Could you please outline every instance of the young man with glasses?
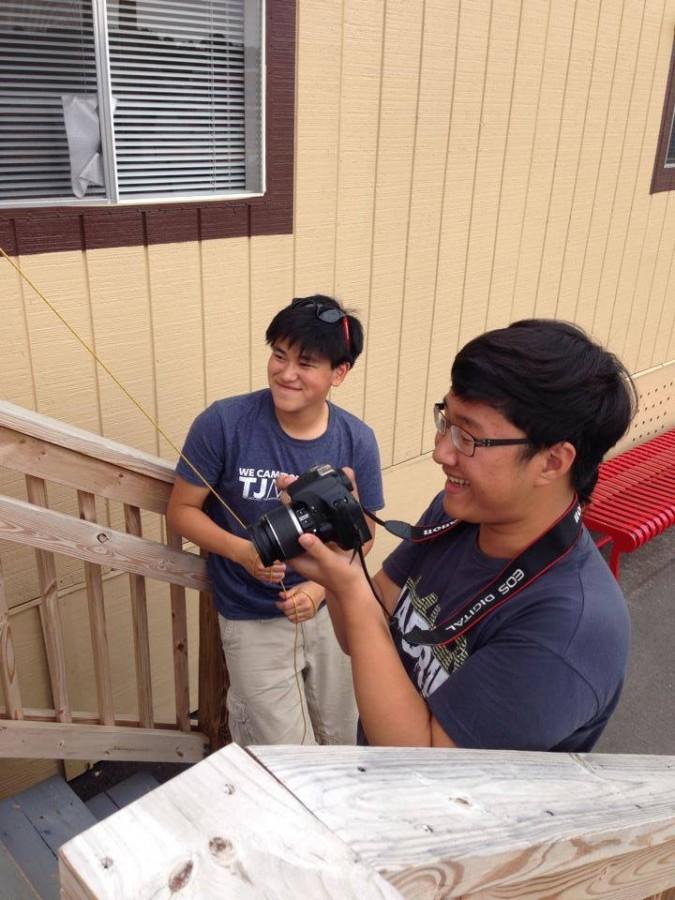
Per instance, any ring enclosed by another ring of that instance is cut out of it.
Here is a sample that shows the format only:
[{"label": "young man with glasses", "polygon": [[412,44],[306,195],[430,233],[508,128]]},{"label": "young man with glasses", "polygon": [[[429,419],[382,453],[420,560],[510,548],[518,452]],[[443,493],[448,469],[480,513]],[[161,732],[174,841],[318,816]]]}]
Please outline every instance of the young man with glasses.
[{"label": "young man with glasses", "polygon": [[[623,595],[581,521],[579,503],[589,499],[603,454],[625,433],[635,409],[635,390],[622,364],[573,325],[550,320],[526,320],[475,338],[459,352],[452,367],[450,390],[434,410],[437,433],[433,455],[444,475],[444,486],[420,520],[427,529],[419,542],[403,542],[387,559],[374,581],[381,605],[377,603],[360,567],[307,534],[299,539],[306,553],[293,562],[297,569],[327,587],[331,616],[341,645],[351,656],[363,738],[372,744],[573,751],[590,751],[616,706],[623,683],[629,643],[629,622]],[[451,519],[458,523],[446,532],[441,527]]]},{"label": "young man with glasses", "polygon": [[[209,552],[208,563],[230,683],[227,700],[231,738],[240,744],[297,743],[354,744],[356,736],[356,711],[349,660],[338,647],[325,604],[323,588],[279,561],[264,567],[244,529],[279,504],[275,479],[282,473],[301,474],[317,463],[351,467],[356,474],[365,506],[381,509],[384,503],[378,450],[373,431],[359,419],[328,401],[328,393],[342,383],[363,349],[363,329],[358,319],[331,297],[316,295],[297,299],[275,315],[264,336],[271,349],[267,370],[269,388],[215,402],[195,420],[189,432],[179,465],[167,515],[170,526]],[[188,463],[192,464],[229,507],[221,504]]]}]

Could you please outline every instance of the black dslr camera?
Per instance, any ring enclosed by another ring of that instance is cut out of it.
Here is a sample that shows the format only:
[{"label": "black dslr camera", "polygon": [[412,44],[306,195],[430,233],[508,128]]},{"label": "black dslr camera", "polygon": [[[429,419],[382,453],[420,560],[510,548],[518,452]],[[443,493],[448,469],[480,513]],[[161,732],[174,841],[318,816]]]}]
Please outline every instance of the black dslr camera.
[{"label": "black dslr camera", "polygon": [[276,560],[287,560],[304,552],[298,542],[299,536],[304,533],[315,533],[323,543],[333,541],[343,549],[357,550],[372,537],[360,505],[351,492],[353,485],[343,471],[325,464],[312,467],[286,489],[291,501],[289,506],[283,505],[264,515],[248,529],[259,556],[265,566],[269,566]]}]

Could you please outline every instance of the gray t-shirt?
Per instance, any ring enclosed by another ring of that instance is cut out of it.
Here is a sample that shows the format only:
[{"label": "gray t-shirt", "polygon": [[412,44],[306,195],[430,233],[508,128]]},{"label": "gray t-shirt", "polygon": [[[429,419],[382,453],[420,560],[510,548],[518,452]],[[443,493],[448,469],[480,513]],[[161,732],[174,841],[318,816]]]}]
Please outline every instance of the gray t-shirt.
[{"label": "gray t-shirt", "polygon": [[[372,430],[355,416],[329,402],[329,423],[323,435],[313,440],[296,440],[284,432],[277,421],[270,390],[263,390],[217,401],[196,417],[182,451],[247,526],[279,505],[275,479],[282,473],[299,475],[315,465],[327,463],[335,467],[349,466],[354,470],[360,498],[365,507],[374,511],[381,509],[384,504],[378,447]],[[208,565],[217,609],[229,619],[264,619],[282,615],[275,605],[281,587],[277,584],[269,585],[251,577],[241,566],[215,554],[209,554]],[[213,496],[209,495],[203,509],[215,522],[232,533],[249,539],[251,538]],[[186,481],[199,486],[203,484],[184,461],[180,459],[176,473]],[[304,580],[290,569],[284,581],[287,588]]]},{"label": "gray t-shirt", "polygon": [[[485,556],[478,547],[478,526],[421,545],[403,542],[384,562],[384,571],[402,590],[392,621],[392,633],[406,671],[445,731],[460,747],[475,748],[573,751],[590,751],[617,705],[626,669],[630,635],[629,618],[623,594],[585,528],[572,551],[524,591],[502,605],[451,645],[435,647],[409,645],[403,636],[415,625],[427,629],[443,622],[462,607],[504,567],[506,561]],[[436,524],[447,520],[440,494],[420,520],[425,524]]]}]

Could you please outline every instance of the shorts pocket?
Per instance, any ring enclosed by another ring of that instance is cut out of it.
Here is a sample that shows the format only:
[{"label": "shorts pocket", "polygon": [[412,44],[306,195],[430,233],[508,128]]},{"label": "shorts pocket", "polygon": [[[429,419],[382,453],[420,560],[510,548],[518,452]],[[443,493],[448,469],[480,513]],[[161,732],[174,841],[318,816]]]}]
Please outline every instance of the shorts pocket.
[{"label": "shorts pocket", "polygon": [[233,696],[231,691],[228,691],[227,701],[228,717],[228,725],[231,737],[233,741],[241,746],[246,746],[256,742],[252,733],[247,707],[245,703]]}]

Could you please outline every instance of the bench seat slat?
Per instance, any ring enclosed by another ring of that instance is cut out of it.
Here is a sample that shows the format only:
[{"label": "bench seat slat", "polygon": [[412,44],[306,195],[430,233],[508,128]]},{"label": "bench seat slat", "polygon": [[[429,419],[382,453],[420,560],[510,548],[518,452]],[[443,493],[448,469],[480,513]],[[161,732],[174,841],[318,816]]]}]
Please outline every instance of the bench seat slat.
[{"label": "bench seat slat", "polygon": [[599,544],[613,543],[610,565],[617,579],[620,553],[633,551],[675,524],[675,428],[619,455],[601,465],[597,484],[594,490],[591,502],[584,511],[584,520],[587,527],[600,534]]}]

